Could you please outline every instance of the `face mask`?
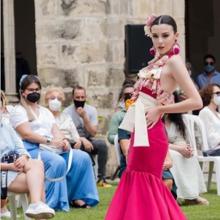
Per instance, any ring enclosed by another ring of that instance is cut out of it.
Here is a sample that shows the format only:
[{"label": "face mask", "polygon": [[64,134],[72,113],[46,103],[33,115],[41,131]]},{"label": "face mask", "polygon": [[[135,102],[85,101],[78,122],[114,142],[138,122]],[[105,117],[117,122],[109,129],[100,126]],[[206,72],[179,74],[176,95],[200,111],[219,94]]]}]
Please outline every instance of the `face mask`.
[{"label": "face mask", "polygon": [[85,101],[83,101],[73,100],[73,101],[75,105],[76,110],[77,108],[82,107],[83,108],[85,104]]},{"label": "face mask", "polygon": [[125,101],[131,98],[132,97],[132,93],[125,93],[124,96],[124,101]]},{"label": "face mask", "polygon": [[208,64],[204,66],[204,70],[206,73],[210,73],[214,71],[215,69],[215,67],[213,66],[214,65]]},{"label": "face mask", "polygon": [[57,99],[50,99],[48,103],[49,105],[50,110],[57,112],[57,111],[61,111],[61,107],[62,105],[61,101],[60,101]]},{"label": "face mask", "polygon": [[33,93],[28,94],[26,98],[27,100],[33,103],[37,102],[38,100],[39,102],[40,97],[40,93],[36,92],[31,92]]},{"label": "face mask", "polygon": [[213,100],[214,103],[218,106],[220,106],[220,96],[214,95]]}]

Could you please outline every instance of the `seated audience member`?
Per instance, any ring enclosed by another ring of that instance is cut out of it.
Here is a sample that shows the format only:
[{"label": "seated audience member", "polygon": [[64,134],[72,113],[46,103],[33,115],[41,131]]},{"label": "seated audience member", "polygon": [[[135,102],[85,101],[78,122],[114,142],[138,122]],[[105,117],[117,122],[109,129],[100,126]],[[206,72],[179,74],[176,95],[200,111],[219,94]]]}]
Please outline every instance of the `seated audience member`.
[{"label": "seated audience member", "polygon": [[[120,105],[118,106],[118,110],[113,114],[109,124],[108,135],[107,137],[109,142],[112,144],[114,144],[114,140],[116,136],[117,134],[118,136],[118,128],[122,121],[125,115],[126,111],[128,107],[129,101],[134,91],[133,84],[126,84],[122,87],[119,98]],[[126,163],[124,154],[122,153],[120,156],[120,166],[119,177],[121,177],[121,175],[126,166]],[[130,137],[130,135],[128,131],[128,136],[129,136],[128,140]],[[125,130],[124,132],[126,132]]]},{"label": "seated audience member", "polygon": [[64,109],[64,113],[70,116],[74,123],[81,138],[82,144],[81,149],[87,152],[91,155],[98,155],[98,180],[97,184],[101,187],[111,187],[111,185],[106,182],[105,173],[106,175],[106,168],[107,156],[108,150],[105,141],[96,139],[94,138],[97,132],[97,128],[98,122],[97,112],[96,108],[86,103],[86,89],[80,86],[76,86],[72,92],[73,104]]},{"label": "seated audience member", "polygon": [[[20,83],[20,104],[14,107],[14,108],[10,115],[12,125],[23,140],[24,146],[31,156],[33,158],[39,158],[43,161],[45,169],[45,176],[46,180],[45,184],[46,198],[46,203],[52,208],[56,210],[69,211],[69,206],[66,181],[65,175],[66,171],[66,160],[56,152],[64,152],[69,150],[69,144],[68,142],[58,128],[53,115],[48,109],[38,104],[40,97],[41,84],[37,76],[33,75],[22,76]],[[58,181],[53,181],[54,178],[62,178]]]},{"label": "seated audience member", "polygon": [[114,144],[114,139],[115,137],[118,133],[118,128],[121,123],[123,119],[127,109],[126,105],[126,101],[127,101],[131,98],[134,91],[133,84],[125,84],[122,88],[120,94],[121,98],[119,99],[120,105],[118,109],[112,116],[109,124],[108,131],[108,137],[107,135],[108,141],[112,144]]},{"label": "seated audience member", "polygon": [[[4,93],[0,90],[1,94],[0,117],[0,147],[1,155],[0,153],[1,161],[1,217],[11,217],[7,212],[5,200],[7,197],[7,190],[17,193],[30,193],[30,199],[31,203],[25,213],[28,217],[35,218],[52,218],[55,214],[54,210],[47,206],[44,202],[44,170],[42,162],[39,160],[34,160],[30,159],[30,155],[28,153],[25,149],[21,140],[18,136],[14,130],[11,125],[4,120],[3,115],[6,109],[5,102],[5,98]],[[5,187],[3,187],[5,183]]]},{"label": "seated audience member", "polygon": [[202,89],[200,93],[203,101],[204,108],[200,111],[199,116],[204,123],[206,129],[207,139],[209,147],[208,151],[204,152],[204,155],[216,156],[220,156],[220,115],[219,111],[220,107],[220,85],[215,84],[211,84]]},{"label": "seated audience member", "polygon": [[218,84],[220,87],[220,72],[217,71],[215,67],[216,60],[214,56],[210,54],[208,54],[203,57],[204,62],[204,68],[203,72],[198,75],[196,80],[197,86],[198,84],[199,89],[201,89],[208,85],[209,84]]},{"label": "seated audience member", "polygon": [[[170,154],[173,164],[172,168],[170,169],[175,181],[177,188],[177,198],[181,200],[181,199],[185,200],[185,204],[202,204],[207,205],[208,201],[198,195],[201,193],[206,192],[206,188],[202,172],[197,158],[193,154],[193,150],[190,146],[191,142],[189,132],[185,124],[184,117],[181,113],[171,113],[173,114],[168,114],[164,116],[166,130],[168,135],[169,143],[169,149]],[[178,97],[175,93],[175,102],[178,102]]]},{"label": "seated audience member", "polygon": [[[65,99],[65,96],[62,88],[56,87],[51,87],[47,89],[45,96],[45,102],[54,116],[57,124],[59,128],[64,135],[71,144],[73,148],[73,159],[71,168],[67,175],[67,184],[68,194],[69,200],[72,206],[82,208],[88,208],[95,205],[99,202],[98,194],[96,186],[95,177],[93,171],[92,162],[89,155],[85,152],[80,150],[81,145],[81,141],[79,135],[73,122],[69,115],[61,112],[62,105]],[[64,157],[67,159],[68,154]]]}]

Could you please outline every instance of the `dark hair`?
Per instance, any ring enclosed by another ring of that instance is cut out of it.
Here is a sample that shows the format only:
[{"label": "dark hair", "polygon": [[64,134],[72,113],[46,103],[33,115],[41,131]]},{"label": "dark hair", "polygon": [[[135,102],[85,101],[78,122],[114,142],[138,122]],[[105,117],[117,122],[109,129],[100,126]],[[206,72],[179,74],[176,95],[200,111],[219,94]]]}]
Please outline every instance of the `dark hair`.
[{"label": "dark hair", "polygon": [[128,81],[125,83],[123,83],[122,87],[119,94],[118,101],[119,102],[122,98],[124,94],[124,90],[127,88],[128,88],[132,87],[133,89],[135,82],[133,80],[131,81],[128,82]]},{"label": "dark hair", "polygon": [[21,93],[25,91],[30,84],[35,83],[39,86],[39,89],[41,89],[41,84],[39,78],[35,75],[31,74],[33,75],[23,75],[20,80],[19,84],[20,88],[20,103],[25,109],[27,113],[28,119],[30,122],[36,120],[35,116],[28,106],[25,99],[24,98],[21,94]]},{"label": "dark hair", "polygon": [[216,86],[220,88],[220,85],[216,84],[211,84],[207,85],[207,86],[200,90],[200,95],[202,99],[203,103],[203,106],[208,106],[210,104],[213,94],[213,87]]},{"label": "dark hair", "polygon": [[[186,128],[182,117],[182,113],[169,113],[168,115],[167,113],[167,118],[176,125],[176,126],[182,135],[185,140],[186,136]],[[174,95],[174,99],[175,103],[181,102],[180,101],[180,100],[179,96],[177,92],[174,92],[173,95]]]},{"label": "dark hair", "polygon": [[150,26],[150,30],[152,26],[155,25],[165,24],[170,25],[173,27],[174,33],[178,32],[177,31],[177,26],[176,22],[173,17],[172,17],[168,15],[162,15],[160,16],[159,16],[153,21],[151,27]]},{"label": "dark hair", "polygon": [[205,63],[207,58],[211,58],[214,62],[215,64],[216,60],[217,59],[213,56],[215,55],[210,54],[206,54],[203,58],[204,63]]},{"label": "dark hair", "polygon": [[39,78],[35,75],[31,74],[33,75],[27,75],[21,78],[19,85],[20,83],[20,91],[21,91],[23,92],[30,84],[35,83],[38,85],[41,90],[41,84]]},{"label": "dark hair", "polygon": [[74,94],[76,89],[77,90],[84,90],[84,92],[86,92],[85,88],[79,85],[75,85],[77,86],[73,87],[72,92],[72,97]]}]

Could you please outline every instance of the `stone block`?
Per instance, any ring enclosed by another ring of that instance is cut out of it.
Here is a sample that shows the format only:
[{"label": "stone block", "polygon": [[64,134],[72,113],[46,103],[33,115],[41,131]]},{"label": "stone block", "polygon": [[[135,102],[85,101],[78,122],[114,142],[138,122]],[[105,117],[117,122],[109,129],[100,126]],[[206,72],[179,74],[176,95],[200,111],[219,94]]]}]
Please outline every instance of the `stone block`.
[{"label": "stone block", "polygon": [[[37,18],[48,17],[54,17],[57,13],[57,1],[53,0],[39,0],[35,1],[35,8],[36,16]],[[38,19],[37,20],[38,22]]]},{"label": "stone block", "polygon": [[37,43],[37,55],[38,67],[43,67],[41,66],[48,67],[56,67],[58,63],[58,45],[54,43]]},{"label": "stone block", "polygon": [[120,1],[108,0],[107,0],[106,7],[106,12],[107,14],[116,15],[120,14]]},{"label": "stone block", "polygon": [[109,17],[107,21],[108,23],[107,36],[112,39],[118,39],[123,37],[124,29],[124,20],[118,17]]},{"label": "stone block", "polygon": [[94,1],[88,0],[79,0],[81,1],[73,0],[61,0],[59,5],[58,6],[58,13],[59,15],[72,16],[82,16],[101,15],[105,15],[106,13],[106,1],[104,0],[92,0]]},{"label": "stone block", "polygon": [[88,18],[84,19],[83,28],[81,28],[81,30],[80,39],[83,41],[89,41],[94,43],[94,41],[97,42],[97,41],[105,39],[107,35],[107,21],[105,17],[102,18],[98,17],[94,17],[92,18]]}]

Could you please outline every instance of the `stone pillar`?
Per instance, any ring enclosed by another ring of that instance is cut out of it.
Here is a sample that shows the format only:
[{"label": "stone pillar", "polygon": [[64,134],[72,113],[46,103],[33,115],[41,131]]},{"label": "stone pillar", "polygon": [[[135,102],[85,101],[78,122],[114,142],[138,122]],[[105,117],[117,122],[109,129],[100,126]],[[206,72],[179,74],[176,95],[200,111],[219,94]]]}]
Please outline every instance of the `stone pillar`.
[{"label": "stone pillar", "polygon": [[17,102],[16,91],[16,84],[15,57],[15,40],[14,13],[14,0],[3,0],[3,16],[4,40],[4,55],[5,75],[5,91],[7,96],[9,100],[9,102]]}]

